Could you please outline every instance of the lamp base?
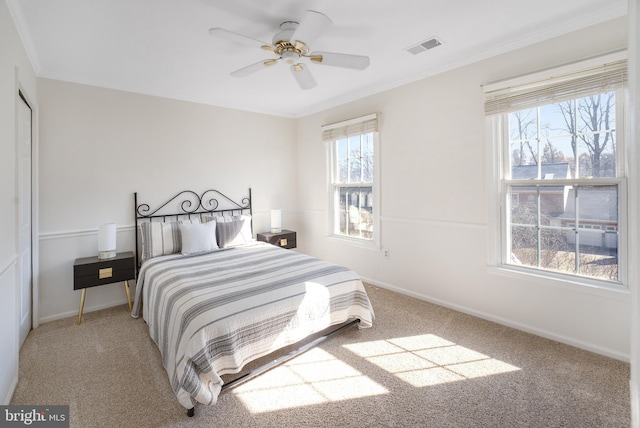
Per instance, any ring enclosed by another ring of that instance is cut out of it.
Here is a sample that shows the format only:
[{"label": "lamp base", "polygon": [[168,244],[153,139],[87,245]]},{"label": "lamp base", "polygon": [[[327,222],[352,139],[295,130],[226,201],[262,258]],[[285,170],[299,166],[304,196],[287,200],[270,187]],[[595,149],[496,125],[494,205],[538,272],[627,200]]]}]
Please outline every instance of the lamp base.
[{"label": "lamp base", "polygon": [[106,251],[99,251],[98,255],[98,259],[107,259],[114,258],[116,255],[116,250],[110,250]]},{"label": "lamp base", "polygon": [[271,228],[271,233],[279,233],[283,230],[280,228]]}]

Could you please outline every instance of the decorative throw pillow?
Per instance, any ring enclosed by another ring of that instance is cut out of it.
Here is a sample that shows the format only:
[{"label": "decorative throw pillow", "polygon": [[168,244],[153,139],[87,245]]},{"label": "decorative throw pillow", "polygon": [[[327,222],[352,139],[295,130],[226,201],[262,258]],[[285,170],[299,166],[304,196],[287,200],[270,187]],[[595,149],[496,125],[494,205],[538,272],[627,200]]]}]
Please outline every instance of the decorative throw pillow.
[{"label": "decorative throw pillow", "polygon": [[151,258],[163,255],[167,255],[181,252],[181,240],[179,226],[181,224],[193,224],[200,223],[200,218],[188,219],[172,222],[144,222],[140,224],[142,248],[142,261],[147,260]]},{"label": "decorative throw pillow", "polygon": [[206,252],[218,249],[218,246],[216,240],[216,221],[211,221],[200,224],[183,224],[179,225],[182,241],[182,248],[181,253],[184,255]]}]

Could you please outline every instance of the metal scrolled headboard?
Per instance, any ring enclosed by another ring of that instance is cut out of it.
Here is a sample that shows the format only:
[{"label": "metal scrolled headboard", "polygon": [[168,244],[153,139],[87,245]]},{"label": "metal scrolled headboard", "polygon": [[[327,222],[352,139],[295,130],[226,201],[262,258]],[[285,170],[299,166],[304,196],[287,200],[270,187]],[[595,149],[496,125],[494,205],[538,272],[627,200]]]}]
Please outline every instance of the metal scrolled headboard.
[{"label": "metal scrolled headboard", "polygon": [[[135,241],[136,251],[135,249],[136,268],[139,268],[139,242],[138,237],[140,220],[152,221],[156,220],[165,221],[173,219],[189,218],[206,214],[241,214],[249,212],[252,218],[251,188],[249,188],[247,197],[242,198],[239,202],[235,201],[219,191],[214,189],[206,190],[200,194],[191,190],[185,190],[180,192],[152,210],[147,203],[138,204],[137,192],[134,193]],[[253,217],[251,223],[251,229],[253,233]]]}]

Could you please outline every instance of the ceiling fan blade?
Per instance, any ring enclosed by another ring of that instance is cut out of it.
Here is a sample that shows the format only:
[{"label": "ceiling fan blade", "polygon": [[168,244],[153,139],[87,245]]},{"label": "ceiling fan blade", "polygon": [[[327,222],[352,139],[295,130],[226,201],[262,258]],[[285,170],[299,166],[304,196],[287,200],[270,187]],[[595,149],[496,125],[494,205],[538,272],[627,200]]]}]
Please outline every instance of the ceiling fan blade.
[{"label": "ceiling fan blade", "polygon": [[360,70],[366,69],[370,64],[370,60],[368,56],[326,52],[313,52],[308,57],[314,62],[319,64]]},{"label": "ceiling fan blade", "polygon": [[254,73],[274,64],[279,60],[277,59],[270,59],[268,60],[263,60],[259,62],[250,65],[237,70],[229,74],[235,77],[244,77]]},{"label": "ceiling fan blade", "polygon": [[291,42],[299,41],[304,43],[308,46],[313,43],[317,37],[323,33],[328,27],[332,25],[332,21],[325,15],[319,12],[311,10],[308,10],[292,35],[290,39]]},{"label": "ceiling fan blade", "polygon": [[291,66],[290,68],[291,72],[301,88],[304,89],[311,89],[317,86],[317,84],[313,76],[307,67],[303,63],[299,63]]},{"label": "ceiling fan blade", "polygon": [[261,48],[269,50],[274,50],[274,47],[269,43],[256,39],[237,33],[218,27],[209,29],[209,34],[213,36],[237,43]]}]

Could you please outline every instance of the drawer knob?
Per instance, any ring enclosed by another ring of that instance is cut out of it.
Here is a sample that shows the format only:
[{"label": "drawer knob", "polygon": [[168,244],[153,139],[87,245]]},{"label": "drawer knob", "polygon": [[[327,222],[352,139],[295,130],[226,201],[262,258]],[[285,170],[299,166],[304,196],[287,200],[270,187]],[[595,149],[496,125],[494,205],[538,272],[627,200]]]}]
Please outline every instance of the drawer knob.
[{"label": "drawer knob", "polygon": [[288,242],[287,238],[283,238],[281,239],[280,240],[280,246],[285,246],[289,243]]},{"label": "drawer knob", "polygon": [[99,269],[99,279],[103,279],[112,277],[113,276],[112,267],[107,268]]}]

